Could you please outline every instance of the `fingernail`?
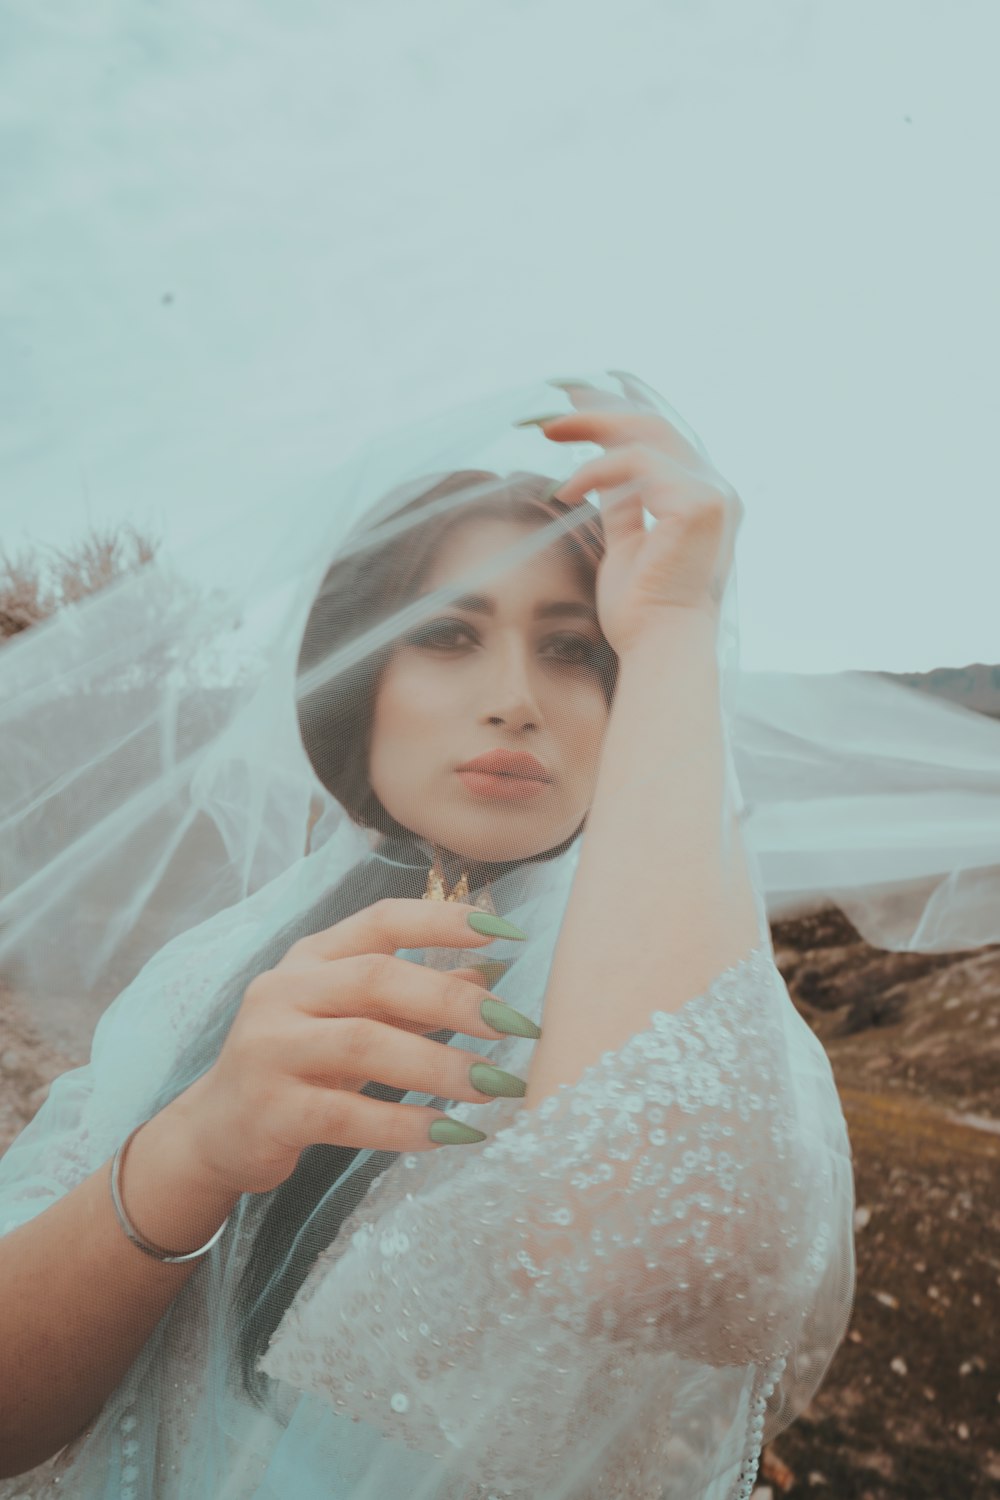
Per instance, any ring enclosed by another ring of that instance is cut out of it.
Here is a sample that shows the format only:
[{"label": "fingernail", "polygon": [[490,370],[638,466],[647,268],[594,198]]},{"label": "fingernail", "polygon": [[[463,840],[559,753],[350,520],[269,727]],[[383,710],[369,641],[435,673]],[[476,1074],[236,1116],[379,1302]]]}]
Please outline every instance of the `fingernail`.
[{"label": "fingernail", "polygon": [[446,1116],[430,1124],[428,1135],[430,1139],[437,1144],[456,1144],[473,1143],[486,1139],[486,1133],[478,1130],[459,1121]]},{"label": "fingernail", "polygon": [[525,932],[503,918],[492,913],[475,910],[468,915],[468,925],[479,934],[516,940],[526,941],[528,936]]},{"label": "fingernail", "polygon": [[490,989],[504,977],[509,969],[513,960],[495,959],[487,959],[467,966],[477,971],[482,975],[486,988]]},{"label": "fingernail", "polygon": [[555,420],[564,416],[572,415],[572,413],[554,413],[517,421],[513,425],[517,427],[526,427],[532,425],[541,425]]},{"label": "fingernail", "polygon": [[588,380],[577,378],[550,378],[546,383],[559,388],[574,387],[580,387],[591,390],[595,390],[599,388]]},{"label": "fingernail", "polygon": [[483,1063],[476,1063],[469,1068],[469,1077],[474,1087],[480,1092],[491,1097],[525,1097],[527,1085],[526,1081],[502,1069]]},{"label": "fingernail", "polygon": [[535,1039],[541,1038],[541,1032],[538,1026],[529,1018],[507,1004],[492,997],[486,997],[480,1007],[480,1013],[485,1023],[500,1033]]}]

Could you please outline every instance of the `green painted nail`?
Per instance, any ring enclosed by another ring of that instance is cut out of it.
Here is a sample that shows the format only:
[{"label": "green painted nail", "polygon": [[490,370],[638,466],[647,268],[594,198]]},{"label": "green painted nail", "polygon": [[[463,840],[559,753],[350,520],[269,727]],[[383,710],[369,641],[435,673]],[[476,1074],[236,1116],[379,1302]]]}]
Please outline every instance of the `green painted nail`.
[{"label": "green painted nail", "polygon": [[503,918],[492,913],[476,910],[469,914],[468,925],[479,934],[516,940],[526,941],[528,936],[525,932]]},{"label": "green painted nail", "polygon": [[532,425],[544,424],[564,416],[573,415],[573,413],[562,412],[543,415],[533,418],[520,420],[512,424],[517,427],[526,427]]},{"label": "green painted nail", "polygon": [[527,1085],[526,1081],[504,1070],[488,1064],[476,1063],[469,1068],[469,1078],[478,1091],[491,1097],[525,1097]]},{"label": "green painted nail", "polygon": [[480,1009],[482,1018],[490,1027],[502,1033],[535,1039],[541,1037],[541,1031],[531,1019],[509,1005],[492,997],[487,997],[482,1003]]},{"label": "green painted nail", "polygon": [[434,1121],[429,1128],[429,1138],[437,1144],[458,1144],[473,1143],[486,1139],[486,1133],[446,1116],[444,1118]]},{"label": "green painted nail", "polygon": [[561,389],[565,388],[580,387],[591,390],[595,390],[600,389],[592,382],[584,379],[574,378],[565,378],[564,377],[547,379],[546,383]]}]

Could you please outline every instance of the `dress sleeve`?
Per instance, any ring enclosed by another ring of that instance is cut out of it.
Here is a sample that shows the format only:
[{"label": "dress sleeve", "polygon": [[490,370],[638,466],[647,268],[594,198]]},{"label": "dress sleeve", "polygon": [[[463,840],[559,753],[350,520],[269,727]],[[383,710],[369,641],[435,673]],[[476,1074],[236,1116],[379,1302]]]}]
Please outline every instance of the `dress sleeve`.
[{"label": "dress sleeve", "polygon": [[[249,943],[249,923],[236,924],[226,911],[161,948],[100,1015],[92,1037],[89,1062],[56,1076],[40,1108],[0,1157],[0,1237],[38,1216],[106,1162],[129,1131],[151,1115],[192,1080],[174,1072],[194,1036],[210,1038],[216,1005],[226,976]],[[201,1053],[190,1054],[196,1072],[210,1059],[210,1040]]]},{"label": "dress sleeve", "polygon": [[[761,947],[674,1013],[653,1012],[645,1029],[478,1146],[401,1158],[379,1178],[313,1267],[258,1365],[265,1374],[327,1401],[339,1415],[374,1426],[386,1437],[448,1460],[496,1495],[557,1495],[663,1495],[667,1470],[701,1495],[711,1474],[735,1473],[744,1486],[760,1447],[807,1405],[846,1329],[853,1290],[853,1179],[845,1124],[826,1054],[793,1005],[770,953]],[[619,1490],[624,1464],[635,1487]],[[486,1109],[472,1116],[489,1132]]]}]

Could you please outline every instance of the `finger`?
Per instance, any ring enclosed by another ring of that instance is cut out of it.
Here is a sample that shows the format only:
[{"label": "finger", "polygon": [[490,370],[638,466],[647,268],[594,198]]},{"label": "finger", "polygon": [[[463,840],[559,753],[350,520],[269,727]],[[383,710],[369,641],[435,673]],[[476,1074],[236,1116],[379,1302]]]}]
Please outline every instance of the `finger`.
[{"label": "finger", "polygon": [[588,491],[595,489],[599,492],[603,528],[609,549],[645,534],[645,523],[641,479],[650,467],[647,452],[637,447],[597,459],[576,471],[559,490],[556,498],[569,505],[580,503]]},{"label": "finger", "polygon": [[609,369],[608,374],[619,380],[628,397],[640,407],[654,411],[671,423],[674,427],[706,464],[711,464],[711,458],[705,445],[697,433],[656,389],[631,372]]},{"label": "finger", "polygon": [[400,1153],[448,1148],[430,1139],[429,1130],[432,1124],[445,1118],[445,1112],[432,1107],[377,1100],[358,1093],[347,1093],[303,1084],[301,1091],[293,1091],[290,1103],[291,1122],[288,1128],[299,1139],[304,1133],[310,1143],[338,1145],[346,1147]]},{"label": "finger", "polygon": [[[638,474],[632,473],[618,485],[591,485],[599,492],[599,505],[606,542],[609,550],[619,546],[627,540],[640,538],[644,535],[646,528],[644,513],[642,480]],[[561,495],[557,496],[571,506],[580,502],[584,498],[574,492],[567,498]]]},{"label": "finger", "polygon": [[[484,984],[462,977],[459,969],[444,974],[403,958],[382,954],[366,954],[346,958],[296,977],[295,1007],[314,1018],[325,1019],[357,1016],[417,1033],[444,1028],[472,1036],[495,1040],[504,1033],[486,1023],[480,1010],[488,992]],[[272,983],[280,983],[276,974]]]},{"label": "finger", "polygon": [[623,485],[610,492],[600,492],[600,511],[608,550],[614,550],[630,540],[643,537],[646,529],[642,496],[637,480],[630,485]]},{"label": "finger", "polygon": [[[689,519],[697,521],[702,510],[730,509],[735,493],[716,473],[707,479],[664,454],[637,447],[617,451],[595,460],[575,472],[558,490],[558,498],[568,504],[575,504],[590,490],[596,489],[601,496],[617,487],[625,486],[627,496],[635,489],[644,508],[658,519]],[[608,497],[614,505],[614,495]]]},{"label": "finger", "polygon": [[[635,409],[633,403],[618,393],[599,387],[588,381],[578,380],[550,379],[545,383],[558,389],[567,395],[578,410],[630,411]],[[643,403],[644,407],[648,408],[648,403]]]},{"label": "finger", "polygon": [[604,447],[617,447],[628,442],[644,442],[696,469],[704,468],[704,458],[669,419],[658,413],[627,411],[576,411],[552,417],[538,424],[546,438],[559,442],[588,441]]},{"label": "finger", "polygon": [[[484,1104],[494,1097],[479,1090],[470,1078],[470,1070],[476,1063],[495,1066],[487,1056],[362,1017],[348,1017],[329,1020],[314,1020],[296,1030],[288,1039],[281,1066],[298,1081],[319,1086],[357,1091],[367,1082],[448,1099]],[[520,1096],[522,1091],[512,1084],[510,1096]]]},{"label": "finger", "polygon": [[633,445],[596,458],[577,469],[557,490],[556,497],[565,504],[577,504],[592,489],[602,493],[617,487],[634,484],[638,485],[654,476],[659,479],[685,472],[679,466],[671,467],[671,461],[638,445]]},{"label": "finger", "polygon": [[509,967],[509,962],[498,960],[484,960],[481,964],[450,970],[452,977],[458,977],[484,990],[488,990],[503,977]]},{"label": "finger", "polygon": [[[488,915],[470,903],[427,901],[420,898],[386,898],[367,907],[329,928],[299,940],[289,952],[314,958],[333,959],[364,953],[395,953],[397,949],[436,946],[477,949],[497,940],[497,934],[481,934],[468,924],[470,917],[484,918]],[[513,938],[518,929],[511,927],[509,935]]]},{"label": "finger", "polygon": [[660,394],[640,378],[629,372],[610,368],[607,373],[619,381],[628,398],[637,406],[641,408],[661,412],[664,402]]}]

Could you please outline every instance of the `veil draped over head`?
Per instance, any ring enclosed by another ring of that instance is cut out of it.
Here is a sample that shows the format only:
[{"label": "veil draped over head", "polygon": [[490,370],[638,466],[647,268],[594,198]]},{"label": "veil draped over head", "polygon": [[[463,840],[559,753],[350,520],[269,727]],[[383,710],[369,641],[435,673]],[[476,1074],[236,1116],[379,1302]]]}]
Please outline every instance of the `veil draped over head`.
[{"label": "veil draped over head", "polygon": [[[875,676],[741,672],[735,567],[720,607],[718,650],[731,799],[750,855],[759,909],[760,946],[677,1011],[651,1013],[646,1027],[532,1110],[507,1097],[472,1105],[368,1082],[364,1094],[437,1107],[487,1133],[480,1145],[402,1154],[315,1144],[276,1191],[246,1195],[94,1422],[56,1460],[57,1476],[0,1481],[0,1494],[210,1499],[443,1497],[748,1496],[759,1451],[811,1400],[847,1327],[854,1287],[851,1151],[828,1061],[774,969],[767,921],[832,899],[875,946],[940,952],[1000,941],[1000,725]],[[569,404],[541,381],[378,437],[301,497],[281,496],[231,530],[211,531],[3,646],[0,662],[0,972],[43,1035],[90,1062],[64,1074],[0,1162],[0,1235],[28,1222],[108,1160],[126,1136],[201,1076],[217,1057],[249,983],[302,938],[384,898],[461,890],[529,933],[525,943],[498,939],[493,993],[540,1023],[550,965],[587,823],[524,850],[461,851],[388,809],[369,777],[376,693],[392,654],[453,601],[556,546],[591,589],[604,547],[600,508],[553,501],[550,491],[593,455],[513,423]],[[460,520],[521,519],[435,589],[418,592]],[[654,390],[623,371],[588,377],[609,409],[661,412],[703,453],[702,443]],[[434,1032],[524,1078],[534,1044],[525,1036],[488,1040]],[[589,661],[611,706],[617,661],[606,642]],[[461,950],[407,950],[402,956],[442,969],[471,961]]]}]

